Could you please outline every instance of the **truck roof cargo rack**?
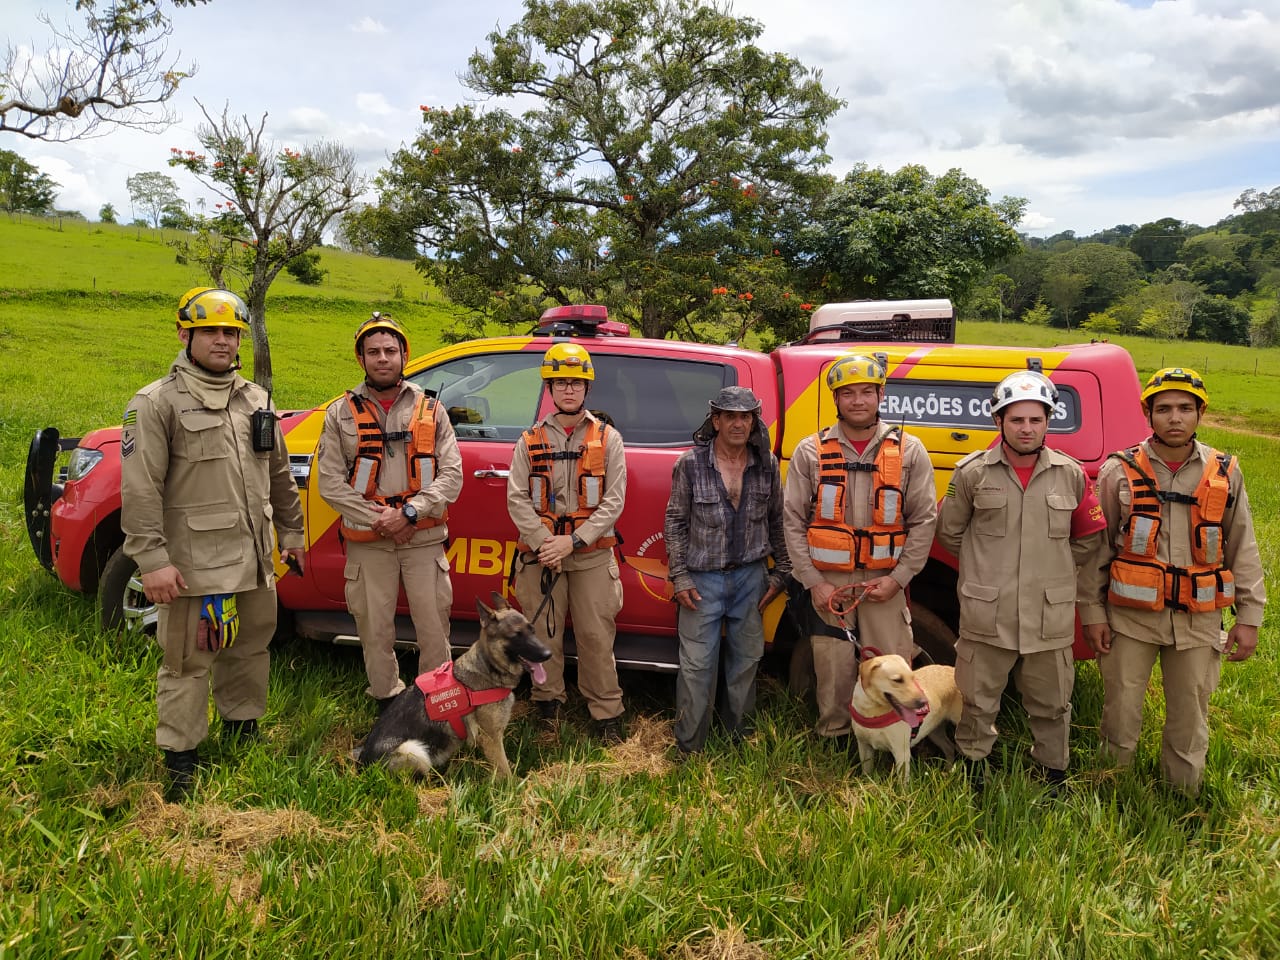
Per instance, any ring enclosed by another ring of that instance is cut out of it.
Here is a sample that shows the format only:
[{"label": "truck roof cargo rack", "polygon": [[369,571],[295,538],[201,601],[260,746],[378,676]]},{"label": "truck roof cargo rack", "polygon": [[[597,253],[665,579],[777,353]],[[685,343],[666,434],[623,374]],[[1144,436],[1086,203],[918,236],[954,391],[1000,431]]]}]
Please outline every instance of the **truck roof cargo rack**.
[{"label": "truck roof cargo rack", "polygon": [[801,344],[842,341],[928,343],[955,343],[956,314],[952,303],[945,299],[927,300],[866,301],[826,304],[817,309],[811,319],[809,332],[794,343]]}]

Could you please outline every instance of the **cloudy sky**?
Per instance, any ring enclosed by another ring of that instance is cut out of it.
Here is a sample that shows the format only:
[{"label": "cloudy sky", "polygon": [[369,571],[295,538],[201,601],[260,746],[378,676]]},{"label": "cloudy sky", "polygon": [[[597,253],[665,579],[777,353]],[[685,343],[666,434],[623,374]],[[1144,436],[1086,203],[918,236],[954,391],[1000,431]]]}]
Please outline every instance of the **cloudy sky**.
[{"label": "cloudy sky", "polygon": [[[733,10],[764,24],[761,47],[789,52],[821,72],[827,88],[848,103],[829,124],[832,170],[839,175],[858,162],[890,169],[916,162],[938,174],[954,166],[983,183],[995,198],[1011,194],[1029,199],[1023,230],[1041,236],[1069,229],[1085,234],[1120,223],[1142,223],[1168,216],[1207,226],[1228,215],[1242,190],[1280,186],[1280,0],[735,0]],[[458,79],[470,54],[496,26],[507,27],[521,16],[520,0],[366,0],[358,4],[328,0],[213,0],[205,6],[177,11],[170,52],[198,65],[198,74],[183,84],[175,106],[182,120],[162,135],[120,131],[93,140],[51,145],[6,135],[0,147],[18,151],[61,184],[58,205],[95,216],[104,201],[129,212],[126,178],[135,173],[159,169],[174,176],[188,201],[199,195],[195,182],[164,166],[170,147],[197,147],[198,100],[216,114],[225,106],[256,119],[269,111],[268,129],[284,146],[335,138],[355,150],[370,175],[384,165],[388,151],[413,138],[419,122],[418,103],[449,105],[469,98]],[[10,44],[45,50],[50,38],[36,15],[43,9],[59,21],[71,15],[71,2],[4,0],[0,31]]]}]

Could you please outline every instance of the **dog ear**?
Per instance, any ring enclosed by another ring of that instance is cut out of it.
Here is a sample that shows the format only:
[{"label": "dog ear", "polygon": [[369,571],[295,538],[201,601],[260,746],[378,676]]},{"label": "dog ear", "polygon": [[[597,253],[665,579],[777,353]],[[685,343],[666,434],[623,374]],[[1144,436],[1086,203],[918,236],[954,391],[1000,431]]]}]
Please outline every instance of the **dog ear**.
[{"label": "dog ear", "polygon": [[860,681],[865,689],[870,687],[870,675],[882,665],[874,658],[873,659],[861,660],[858,668]]},{"label": "dog ear", "polygon": [[493,602],[493,608],[494,612],[509,609],[509,606],[507,601],[503,595],[496,591],[492,591],[491,595]]},{"label": "dog ear", "polygon": [[482,628],[487,628],[493,621],[495,617],[495,611],[486,606],[481,599],[477,596],[476,604]]}]

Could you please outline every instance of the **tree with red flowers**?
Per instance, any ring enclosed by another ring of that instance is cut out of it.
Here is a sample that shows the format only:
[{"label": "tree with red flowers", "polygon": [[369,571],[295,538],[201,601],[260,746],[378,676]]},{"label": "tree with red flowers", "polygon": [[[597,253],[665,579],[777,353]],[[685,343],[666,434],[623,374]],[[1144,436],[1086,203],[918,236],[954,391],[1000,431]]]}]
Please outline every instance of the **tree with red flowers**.
[{"label": "tree with red flowers", "polygon": [[334,219],[351,208],[365,184],[357,172],[354,152],[336,142],[320,142],[296,150],[276,144],[265,133],[267,114],[255,125],[246,117],[231,117],[226,109],[216,120],[200,105],[206,121],[196,132],[203,152],[172,148],[169,165],[186,169],[226,204],[217,218],[219,237],[229,236],[248,248],[252,253],[245,299],[250,312],[254,354],[254,381],[271,390],[272,370],[266,324],[266,294],[272,282],[290,261],[321,243],[324,231]]},{"label": "tree with red flowers", "polygon": [[[397,152],[377,180],[381,200],[345,228],[379,246],[403,246],[405,237],[424,255],[419,265],[452,299],[475,309],[477,317],[515,323],[531,320],[549,303],[599,302],[650,336],[680,335],[708,339],[774,322],[769,310],[796,309],[780,292],[791,289],[787,257],[774,254],[778,227],[797,200],[822,190],[826,122],[841,102],[826,92],[817,73],[786,54],[768,52],[755,45],[762,24],[700,0],[526,0],[524,17],[512,27],[490,34],[491,51],[473,54],[464,83],[493,107],[420,108],[424,127],[413,144]],[[735,291],[734,299],[711,294],[720,285]],[[753,301],[735,298],[750,289]]]}]

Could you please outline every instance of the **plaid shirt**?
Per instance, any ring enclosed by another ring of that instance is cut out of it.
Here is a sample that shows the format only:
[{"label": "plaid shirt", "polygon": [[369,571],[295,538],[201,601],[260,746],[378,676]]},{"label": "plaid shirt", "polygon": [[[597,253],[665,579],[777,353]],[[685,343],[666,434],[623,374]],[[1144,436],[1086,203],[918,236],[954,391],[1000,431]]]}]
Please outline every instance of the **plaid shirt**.
[{"label": "plaid shirt", "polygon": [[774,562],[770,582],[781,586],[791,569],[783,531],[782,491],[777,460],[770,452],[765,464],[760,449],[750,444],[751,460],[744,472],[738,509],[733,508],[714,460],[713,443],[700,443],[677,459],[673,472],[672,489],[666,512],[664,536],[668,556],[669,578],[677,592],[694,587],[689,571],[709,571],[756,562],[772,555]]}]

